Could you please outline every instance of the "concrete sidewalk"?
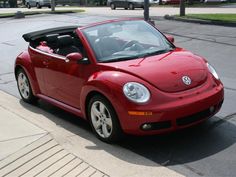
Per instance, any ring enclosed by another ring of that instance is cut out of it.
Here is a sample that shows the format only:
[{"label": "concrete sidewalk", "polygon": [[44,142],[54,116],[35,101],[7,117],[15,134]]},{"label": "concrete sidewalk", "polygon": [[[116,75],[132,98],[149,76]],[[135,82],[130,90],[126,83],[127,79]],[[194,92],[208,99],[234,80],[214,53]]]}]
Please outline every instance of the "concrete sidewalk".
[{"label": "concrete sidewalk", "polygon": [[40,176],[44,177],[49,176],[85,176],[99,177],[114,176],[120,177],[125,176],[147,177],[156,176],[183,176],[167,168],[160,166],[153,162],[145,158],[116,145],[110,145],[103,143],[98,140],[86,130],[79,130],[76,134],[69,130],[59,126],[53,121],[56,117],[36,107],[21,102],[16,98],[0,91],[0,176],[24,176],[29,177],[36,176]]}]

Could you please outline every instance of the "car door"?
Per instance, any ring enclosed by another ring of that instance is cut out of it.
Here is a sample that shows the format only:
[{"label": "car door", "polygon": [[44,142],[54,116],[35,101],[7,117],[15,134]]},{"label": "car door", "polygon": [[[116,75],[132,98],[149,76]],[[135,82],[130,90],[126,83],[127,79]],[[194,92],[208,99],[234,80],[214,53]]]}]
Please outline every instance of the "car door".
[{"label": "car door", "polygon": [[34,67],[35,74],[37,79],[37,82],[39,86],[40,92],[45,95],[47,95],[47,91],[45,83],[44,73],[48,63],[48,59],[51,57],[49,56],[45,53],[32,47],[29,47],[29,52],[32,63]]},{"label": "car door", "polygon": [[47,92],[48,96],[59,101],[76,108],[80,109],[80,95],[82,87],[92,71],[91,72],[91,68],[90,64],[78,64],[77,62],[66,59],[66,57],[58,55],[54,54],[56,55],[52,55],[48,61],[48,65],[44,73],[45,79],[45,83],[47,86]]}]

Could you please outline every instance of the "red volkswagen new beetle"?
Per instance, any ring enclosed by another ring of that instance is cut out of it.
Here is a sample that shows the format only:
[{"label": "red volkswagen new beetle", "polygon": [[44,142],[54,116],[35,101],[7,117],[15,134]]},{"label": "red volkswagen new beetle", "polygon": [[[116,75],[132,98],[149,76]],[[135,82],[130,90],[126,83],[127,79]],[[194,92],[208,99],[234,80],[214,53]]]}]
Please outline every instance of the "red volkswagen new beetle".
[{"label": "red volkswagen new beetle", "polygon": [[200,123],[218,112],[223,102],[224,94],[223,86],[214,68],[204,59],[186,50],[176,47],[173,43],[173,37],[164,35],[149,23],[139,19],[124,19],[120,20],[113,20],[81,27],[74,26],[55,28],[24,34],[23,37],[29,44],[28,50],[23,52],[17,57],[15,65],[15,73],[19,91],[22,98],[25,102],[31,103],[40,98],[89,121],[95,134],[102,140],[106,142],[112,142],[118,140],[123,133],[142,135],[163,133],[191,126]]}]

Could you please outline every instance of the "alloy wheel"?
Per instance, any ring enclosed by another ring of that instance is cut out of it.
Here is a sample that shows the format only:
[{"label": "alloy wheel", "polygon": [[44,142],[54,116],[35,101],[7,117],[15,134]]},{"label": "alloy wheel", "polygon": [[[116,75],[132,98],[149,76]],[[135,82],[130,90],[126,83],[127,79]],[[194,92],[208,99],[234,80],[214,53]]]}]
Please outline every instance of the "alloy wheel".
[{"label": "alloy wheel", "polygon": [[99,101],[96,101],[92,104],[91,109],[91,113],[90,111],[91,117],[91,121],[94,128],[98,135],[103,138],[108,138],[112,133],[113,128],[111,115],[108,109],[103,103]]}]

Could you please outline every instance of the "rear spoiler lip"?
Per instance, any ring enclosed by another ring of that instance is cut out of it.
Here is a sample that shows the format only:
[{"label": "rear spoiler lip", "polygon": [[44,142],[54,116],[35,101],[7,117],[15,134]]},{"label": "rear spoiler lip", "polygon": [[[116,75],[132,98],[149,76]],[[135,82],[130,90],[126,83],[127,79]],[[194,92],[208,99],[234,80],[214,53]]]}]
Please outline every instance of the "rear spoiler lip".
[{"label": "rear spoiler lip", "polygon": [[64,33],[72,31],[77,29],[80,26],[64,26],[62,27],[51,28],[49,29],[41,30],[28,33],[27,33],[22,36],[26,42],[28,42],[35,41],[35,40],[40,38],[44,36],[49,34],[60,33]]}]

